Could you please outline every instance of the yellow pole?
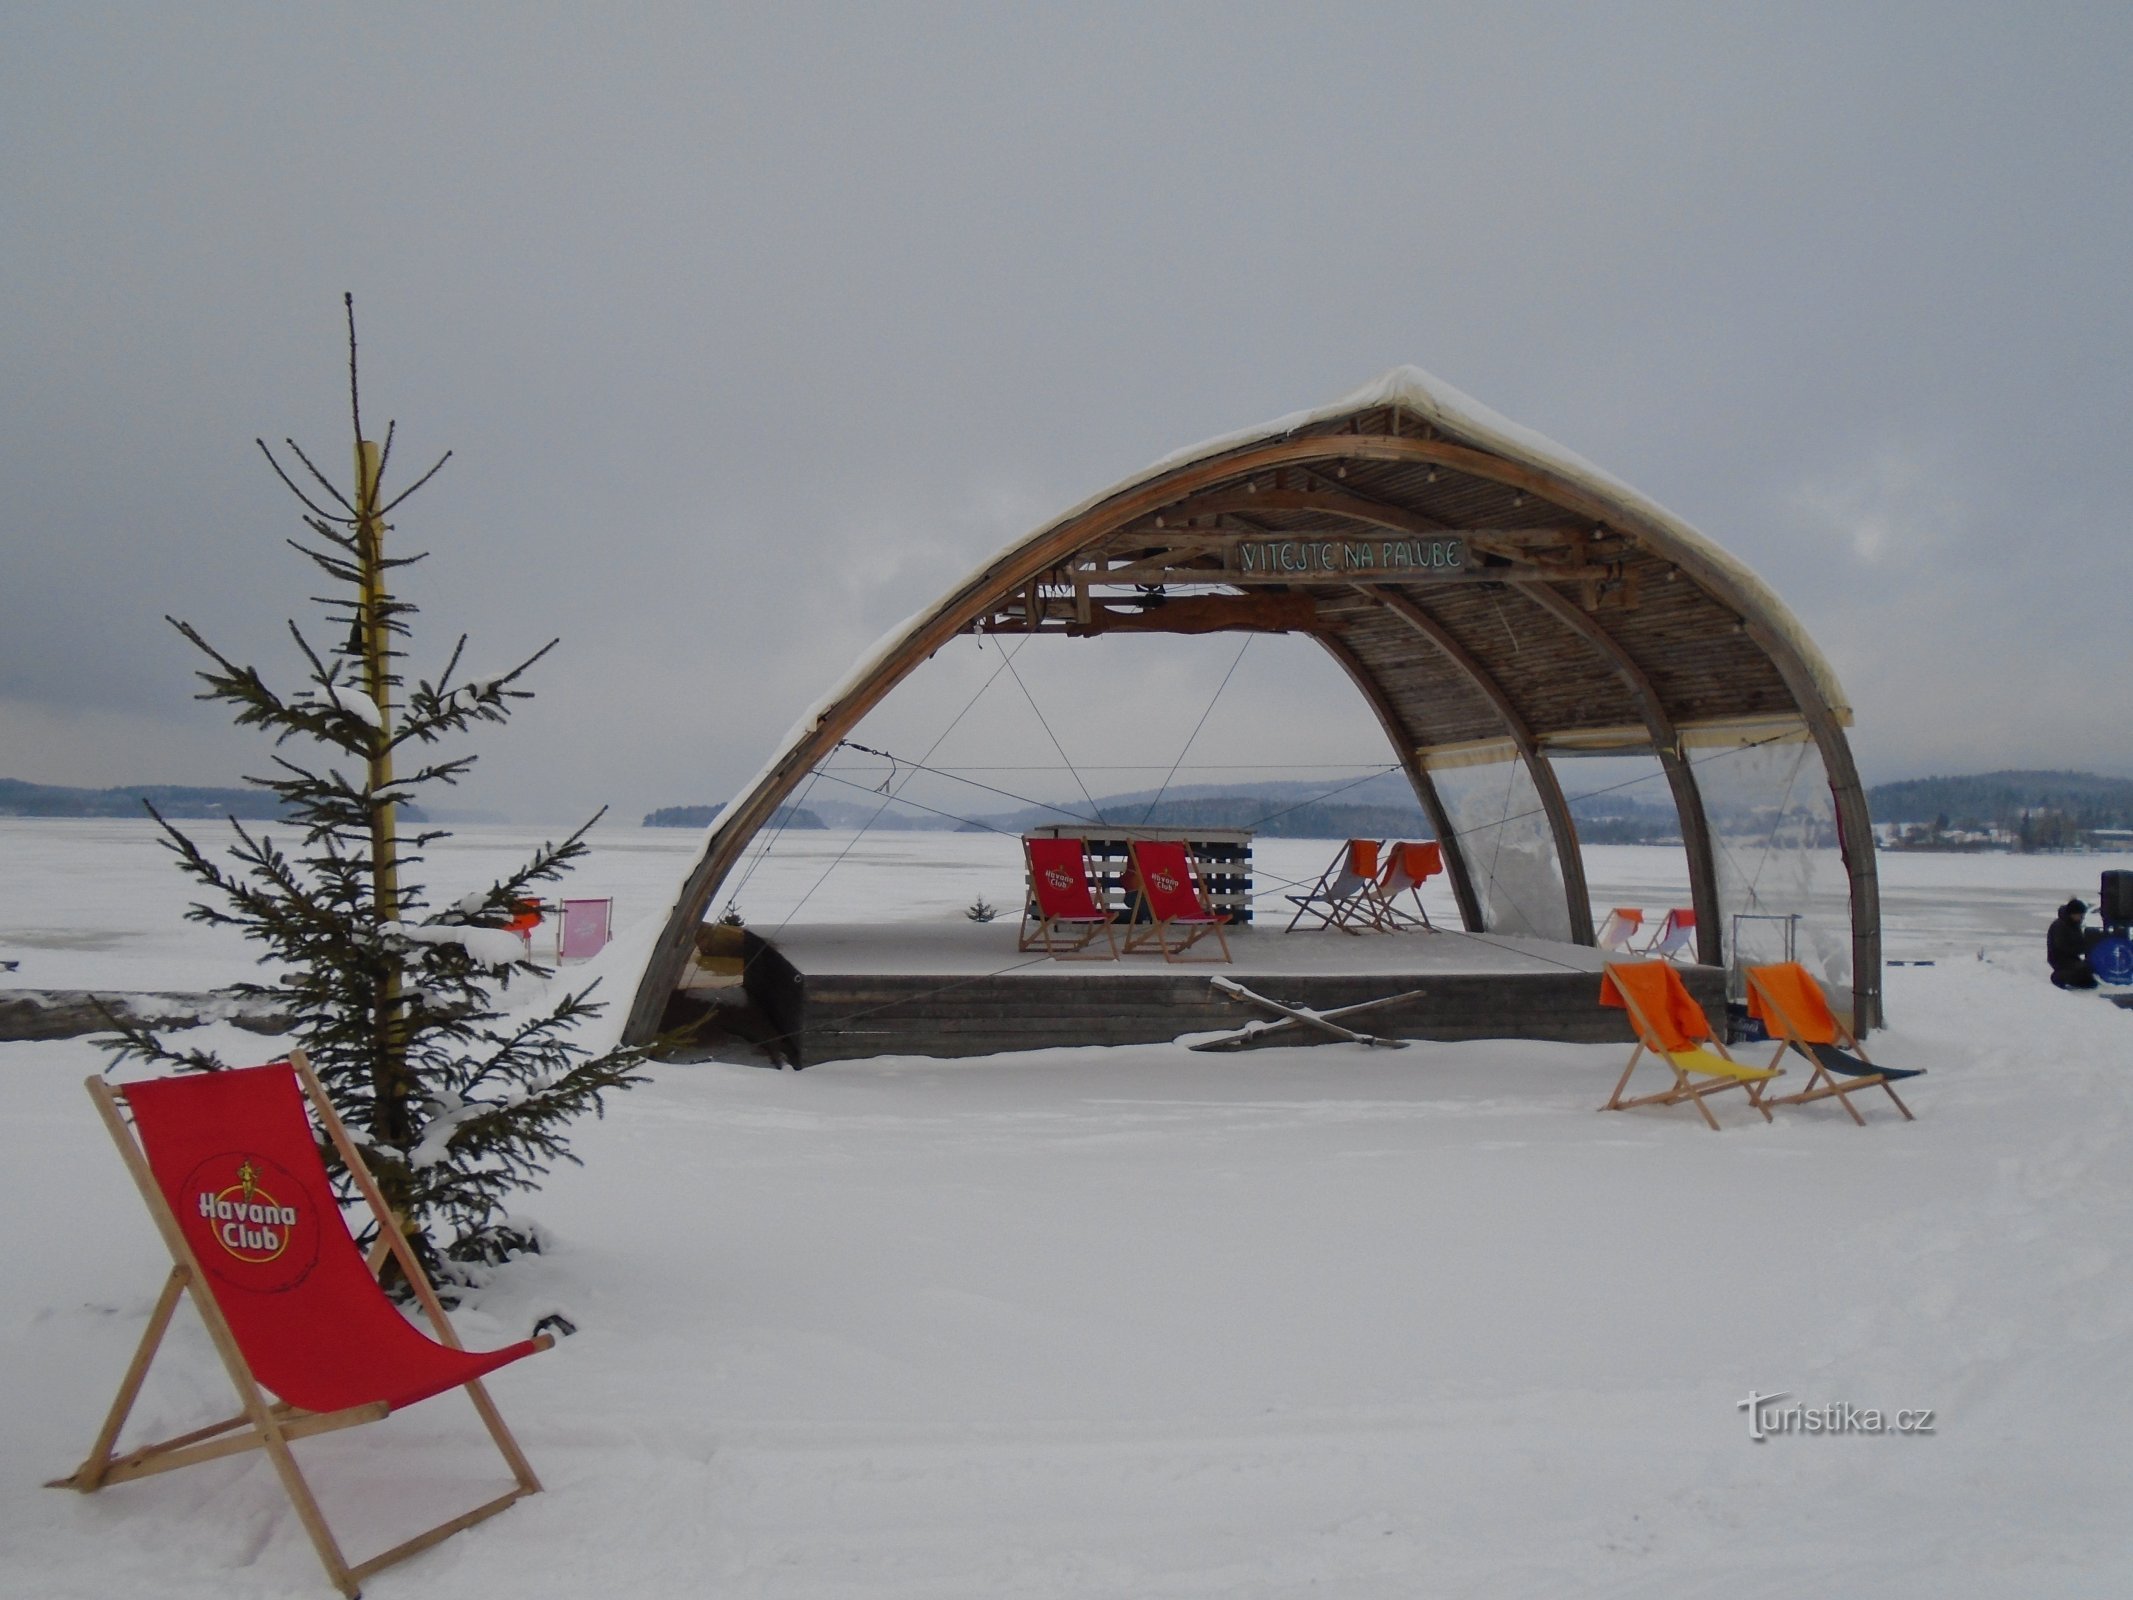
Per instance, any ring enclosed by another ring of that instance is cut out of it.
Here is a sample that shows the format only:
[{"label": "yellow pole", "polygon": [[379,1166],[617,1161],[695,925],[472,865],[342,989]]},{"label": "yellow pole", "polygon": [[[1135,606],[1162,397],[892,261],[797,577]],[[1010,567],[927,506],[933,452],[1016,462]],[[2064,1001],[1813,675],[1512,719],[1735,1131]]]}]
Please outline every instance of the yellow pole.
[{"label": "yellow pole", "polygon": [[[383,548],[384,525],[379,516],[380,449],[374,441],[358,440],[355,445],[356,533],[362,584],[362,628],[366,692],[377,707],[381,725],[368,763],[371,794],[382,793],[394,780],[389,734],[391,724],[390,669]],[[396,971],[389,973],[378,999],[377,1031],[378,1049],[374,1062],[374,1136],[398,1144],[412,1131],[399,1125],[404,1119],[400,1027],[400,981]],[[373,807],[371,824],[374,905],[381,924],[399,921],[395,808],[390,802]]]}]

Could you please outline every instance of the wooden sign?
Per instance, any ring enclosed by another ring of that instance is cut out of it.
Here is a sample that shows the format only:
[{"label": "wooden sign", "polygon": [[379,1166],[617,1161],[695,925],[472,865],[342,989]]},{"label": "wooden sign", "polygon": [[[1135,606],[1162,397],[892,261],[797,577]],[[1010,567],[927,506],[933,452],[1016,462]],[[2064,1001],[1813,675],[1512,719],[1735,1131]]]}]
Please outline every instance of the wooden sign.
[{"label": "wooden sign", "polygon": [[1466,572],[1466,540],[1453,534],[1440,536],[1248,538],[1229,544],[1224,551],[1224,571],[1238,579],[1287,582],[1319,580],[1338,581],[1462,576]]}]

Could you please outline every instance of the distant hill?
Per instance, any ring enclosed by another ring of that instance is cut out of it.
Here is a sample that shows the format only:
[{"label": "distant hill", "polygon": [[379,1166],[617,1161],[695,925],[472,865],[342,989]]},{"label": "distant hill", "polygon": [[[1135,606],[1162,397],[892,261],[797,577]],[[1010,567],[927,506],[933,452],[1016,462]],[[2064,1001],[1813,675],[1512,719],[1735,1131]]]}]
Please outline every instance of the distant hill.
[{"label": "distant hill", "polygon": [[[1116,797],[1099,802],[1101,814],[1123,824],[1172,828],[1249,828],[1261,837],[1338,839],[1343,838],[1430,837],[1433,831],[1419,806],[1350,805],[1331,802],[1311,802],[1280,807],[1261,795],[1227,794],[1195,798],[1161,800],[1150,809],[1145,800],[1137,805]],[[1032,811],[986,820],[994,830],[1017,833],[1070,820],[1056,811]],[[983,825],[974,821],[959,831],[980,831]]]},{"label": "distant hill", "polygon": [[2133,827],[2133,780],[2072,771],[2006,770],[1971,776],[1937,776],[1878,785],[1868,790],[1869,809],[1877,822],[1929,823],[1943,817],[1954,827],[2006,825],[2025,811],[2063,813],[2085,827]]},{"label": "distant hill", "polygon": [[[1104,817],[1135,825],[1248,828],[1264,838],[1364,839],[1431,838],[1435,832],[1403,775],[1389,772],[1327,795],[1326,783],[1284,781],[1217,786],[1186,786],[1171,791],[1149,808],[1154,791],[1102,797],[1096,807]],[[1679,826],[1670,804],[1654,804],[1616,791],[1573,800],[1571,809],[1586,843],[1638,843],[1679,841]],[[973,821],[964,832],[985,825],[1011,833],[1070,820],[1057,811],[1034,809]]]},{"label": "distant hill", "polygon": [[[35,818],[145,818],[144,801],[150,802],[166,820],[278,820],[284,813],[273,793],[253,787],[197,787],[152,785],[94,789],[41,785],[0,778],[0,817]],[[402,821],[425,824],[440,817],[405,802],[398,809]],[[502,820],[492,813],[456,812],[443,814],[443,820]]]},{"label": "distant hill", "polygon": [[[1929,777],[1879,785],[1868,791],[1869,810],[1877,823],[1917,825],[1928,832],[1990,834],[2017,848],[2046,848],[2077,843],[2097,829],[2133,828],[2133,780],[2079,772],[2008,770],[1972,776]],[[1112,821],[1170,827],[1250,828],[1264,836],[1332,839],[1426,837],[1433,831],[1402,774],[1392,771],[1338,788],[1321,780],[1185,785],[1098,797],[1095,810]],[[829,802],[795,813],[789,827],[952,828],[1020,833],[1087,813],[1088,801],[994,813],[965,813],[966,822],[878,803]],[[1572,799],[1571,808],[1583,843],[1678,843],[1679,824],[1670,798],[1655,778],[1635,784],[1636,794],[1617,788]],[[721,807],[667,807],[644,818],[647,826],[707,827]]]},{"label": "distant hill", "polygon": [[245,820],[273,820],[283,814],[274,795],[251,787],[229,788],[150,786],[91,789],[41,785],[0,778],[0,816],[59,818],[115,817],[136,818],[144,816],[143,800],[151,802],[166,817],[174,820],[234,817]]},{"label": "distant hill", "polygon": [[[645,815],[642,825],[648,827],[702,828],[709,826],[724,809],[724,802],[707,806],[677,806],[660,808]],[[782,806],[773,814],[772,826],[805,829],[823,829],[826,825],[817,815],[805,809]]]}]

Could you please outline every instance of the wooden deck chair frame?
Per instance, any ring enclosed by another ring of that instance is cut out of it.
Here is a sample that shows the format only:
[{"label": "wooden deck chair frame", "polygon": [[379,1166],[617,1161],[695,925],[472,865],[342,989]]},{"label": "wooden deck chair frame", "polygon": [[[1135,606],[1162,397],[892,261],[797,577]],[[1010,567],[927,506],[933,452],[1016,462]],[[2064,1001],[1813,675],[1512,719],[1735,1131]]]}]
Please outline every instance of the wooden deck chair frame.
[{"label": "wooden deck chair frame", "polygon": [[[516,1482],[511,1490],[359,1563],[349,1564],[289,1446],[295,1440],[382,1420],[391,1408],[382,1401],[320,1414],[268,1399],[249,1366],[119,1104],[124,1092],[93,1076],[86,1084],[174,1261],[112,1405],[84,1463],[70,1476],[47,1484],[91,1493],[106,1486],[256,1449],[264,1450],[331,1580],[343,1594],[356,1600],[363,1580],[501,1512],[542,1486],[479,1378],[462,1384]],[[233,1417],[118,1455],[116,1443],[182,1295],[189,1293],[239,1397],[241,1410]],[[356,1187],[379,1223],[379,1241],[366,1258],[373,1275],[389,1256],[398,1262],[441,1344],[463,1349],[435,1292],[302,1050],[288,1055],[313,1113],[340,1155]],[[538,1350],[552,1347],[553,1337],[544,1333],[532,1341]]]},{"label": "wooden deck chair frame", "polygon": [[[1129,953],[1144,950],[1153,942],[1168,963],[1230,963],[1234,961],[1224,932],[1225,916],[1212,910],[1197,861],[1193,859],[1189,843],[1182,841],[1129,840],[1127,845],[1135,886],[1135,912],[1128,926],[1124,948]],[[1181,924],[1181,918],[1157,919],[1142,879],[1141,851],[1151,844],[1179,843],[1195,899],[1208,920]],[[1192,948],[1210,933],[1214,935],[1221,954],[1187,955]],[[1183,932],[1183,938],[1173,946],[1170,935],[1174,928]],[[1141,924],[1137,915],[1146,909],[1149,920]]]},{"label": "wooden deck chair frame", "polygon": [[[1599,1110],[1624,1110],[1642,1106],[1692,1103],[1713,1132],[1721,1128],[1705,1101],[1712,1095],[1739,1088],[1767,1123],[1774,1119],[1762,1093],[1769,1082],[1784,1074],[1777,1068],[1756,1068],[1734,1061],[1713,1034],[1690,1051],[1670,1052],[1653,1042],[1663,1037],[1627,985],[1617,985],[1638,1041],[1609,1099]],[[1667,1090],[1625,1099],[1623,1094],[1640,1061],[1648,1053],[1672,1071],[1674,1082]],[[1696,1065],[1698,1055],[1724,1064],[1722,1068]],[[1622,964],[1608,963],[1609,972]]]},{"label": "wooden deck chair frame", "polygon": [[[1906,1120],[1916,1120],[1885,1074],[1878,1070],[1856,1075],[1834,1074],[1806,1040],[1800,1019],[1794,1017],[1774,991],[1757,977],[1762,968],[1744,968],[1745,979],[1779,1032],[1778,1047],[1772,1058],[1773,1067],[1792,1049],[1812,1064],[1813,1070],[1801,1091],[1769,1100],[1769,1105],[1802,1105],[1834,1097],[1857,1125],[1864,1126],[1866,1121],[1848,1097],[1854,1093],[1880,1086]],[[1836,1037],[1833,1043],[1872,1069],[1875,1065],[1851,1030],[1830,1007],[1829,1022]]]},{"label": "wooden deck chair frame", "polygon": [[1693,908],[1671,908],[1655,928],[1647,941],[1636,952],[1651,959],[1674,960],[1681,951],[1687,948],[1696,933]]},{"label": "wooden deck chair frame", "polygon": [[[1067,841],[1080,845],[1081,875],[1099,917],[1046,916],[1036,897],[1038,867],[1032,846],[1041,841],[1026,837],[1022,840],[1030,887],[1024,898],[1023,916],[1018,941],[1019,953],[1041,952],[1058,960],[1120,960],[1121,951],[1114,929],[1118,915],[1102,905],[1088,871],[1086,841]],[[1088,948],[1101,933],[1106,947],[1100,950]]]},{"label": "wooden deck chair frame", "polygon": [[[1376,857],[1382,847],[1379,841],[1350,838],[1306,894],[1284,896],[1298,908],[1284,932],[1294,932],[1306,916],[1317,918],[1312,929],[1333,928],[1356,936],[1366,931],[1393,932],[1387,912],[1373,891],[1381,869]],[[1364,846],[1369,850],[1368,871],[1362,871],[1358,856]]]},{"label": "wooden deck chair frame", "polygon": [[[1388,845],[1383,871],[1370,890],[1372,902],[1388,931],[1436,931],[1421,897],[1422,884],[1438,874],[1434,871],[1415,878],[1405,872],[1407,850],[1418,844],[1426,844],[1433,841],[1397,841]],[[1396,903],[1401,894],[1410,895],[1414,908],[1411,912]],[[1441,847],[1438,871],[1443,871]]]}]

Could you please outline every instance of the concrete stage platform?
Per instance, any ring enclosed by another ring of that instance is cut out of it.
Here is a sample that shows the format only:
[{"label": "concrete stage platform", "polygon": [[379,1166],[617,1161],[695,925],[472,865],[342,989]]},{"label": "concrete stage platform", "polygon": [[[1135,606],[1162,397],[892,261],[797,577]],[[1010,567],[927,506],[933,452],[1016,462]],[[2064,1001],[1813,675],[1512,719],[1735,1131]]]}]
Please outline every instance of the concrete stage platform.
[{"label": "concrete stage platform", "polygon": [[[1137,954],[1119,960],[1061,960],[1016,952],[1017,925],[1004,917],[992,923],[795,924],[750,938],[744,989],[785,1055],[797,1065],[892,1054],[950,1057],[1053,1047],[1157,1042],[1237,1029],[1267,1014],[1212,987],[1210,978],[1226,976],[1272,999],[1321,1011],[1406,995],[1353,1024],[1374,1034],[1422,1039],[1525,1038],[1577,1042],[1630,1041],[1624,1013],[1597,1004],[1601,952],[1567,943],[1456,931],[1355,935],[1323,930],[1288,934],[1260,928],[1230,933],[1234,962],[1166,963],[1159,955]],[[1682,966],[1683,980],[1715,1020],[1723,1018],[1723,971]],[[1283,1035],[1282,1043],[1328,1042],[1314,1030]],[[692,982],[683,994],[705,1002],[717,997]]]}]

